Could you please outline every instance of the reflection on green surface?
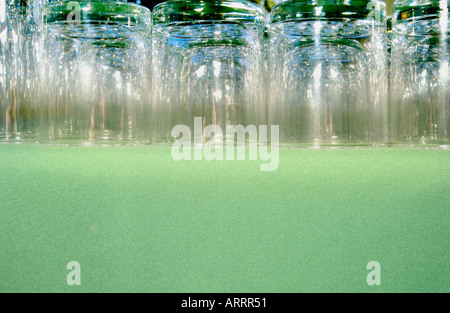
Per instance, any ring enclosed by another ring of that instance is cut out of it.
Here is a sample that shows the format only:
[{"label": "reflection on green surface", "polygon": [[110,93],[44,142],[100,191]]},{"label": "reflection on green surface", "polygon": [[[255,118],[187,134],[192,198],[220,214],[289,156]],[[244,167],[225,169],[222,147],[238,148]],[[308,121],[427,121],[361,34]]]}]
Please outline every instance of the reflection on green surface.
[{"label": "reflection on green surface", "polygon": [[[279,170],[275,172],[260,172],[259,161],[196,161],[176,162],[171,159],[170,148],[142,147],[55,147],[32,145],[0,145],[0,224],[0,291],[46,291],[81,292],[104,291],[193,292],[290,292],[313,291],[410,292],[449,291],[449,215],[450,151],[417,149],[351,149],[333,150],[281,149]],[[382,271],[382,286],[368,287],[366,281],[366,265],[371,261],[380,262]],[[82,286],[68,287],[66,281],[66,266],[71,260],[81,263]]]}]

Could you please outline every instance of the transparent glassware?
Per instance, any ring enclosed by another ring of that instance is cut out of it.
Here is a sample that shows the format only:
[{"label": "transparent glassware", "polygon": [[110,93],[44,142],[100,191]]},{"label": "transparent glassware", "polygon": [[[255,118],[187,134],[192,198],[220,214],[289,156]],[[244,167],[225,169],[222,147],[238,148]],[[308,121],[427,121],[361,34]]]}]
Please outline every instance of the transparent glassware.
[{"label": "transparent glassware", "polygon": [[34,109],[35,105],[34,101],[36,97],[36,74],[37,69],[36,50],[34,43],[35,39],[38,32],[37,25],[31,13],[34,7],[32,1],[6,0],[1,0],[0,5],[0,10],[2,51],[3,60],[1,66],[1,89],[2,97],[0,105],[0,141],[15,142],[21,142],[34,141],[36,136],[36,118]]},{"label": "transparent glassware", "polygon": [[[215,1],[187,0],[173,0],[157,5],[153,11],[153,39],[154,115],[154,142],[159,143],[169,143],[178,139],[171,136],[171,129],[177,125],[185,125],[194,130],[194,118],[202,118],[202,126],[217,125],[225,132],[226,126],[255,125],[265,122],[265,110],[263,101],[264,63],[263,47],[264,27],[264,11],[260,6],[246,1],[237,0]],[[212,137],[222,140],[218,133]]]},{"label": "transparent glassware", "polygon": [[146,8],[138,5],[115,1],[59,1],[46,4],[42,9],[42,53],[40,57],[41,79],[40,96],[38,110],[40,127],[39,138],[41,142],[52,144],[138,144],[148,142],[151,86],[151,12]]},{"label": "transparent glassware", "polygon": [[270,32],[270,49],[268,109],[269,124],[280,126],[280,145],[317,146],[366,146],[386,144],[388,139],[388,107],[386,11],[384,2],[355,0],[346,1],[316,0],[294,0],[280,3],[272,9]]},{"label": "transparent glassware", "polygon": [[10,45],[9,44],[11,33],[9,23],[9,7],[5,0],[0,0],[0,141],[1,141],[6,139],[11,128],[10,124],[11,122],[9,115],[11,106],[10,99],[10,75],[11,71],[10,67],[11,61]]},{"label": "transparent glassware", "polygon": [[390,141],[394,144],[403,144],[420,146],[437,145],[448,147],[450,130],[450,105],[449,52],[448,33],[449,29],[448,16],[448,1],[424,0],[409,1],[395,1],[393,8],[393,16],[391,74]]}]

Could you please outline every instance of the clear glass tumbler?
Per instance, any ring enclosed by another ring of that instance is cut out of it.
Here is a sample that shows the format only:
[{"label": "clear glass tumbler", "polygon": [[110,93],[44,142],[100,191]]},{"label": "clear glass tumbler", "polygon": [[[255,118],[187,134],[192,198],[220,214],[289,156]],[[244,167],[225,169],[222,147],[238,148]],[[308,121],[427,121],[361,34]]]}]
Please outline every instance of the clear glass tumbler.
[{"label": "clear glass tumbler", "polygon": [[0,106],[0,141],[17,142],[35,141],[36,137],[36,118],[35,114],[36,84],[37,63],[35,41],[38,31],[37,25],[31,14],[36,1],[0,0],[0,35],[1,47],[0,82],[1,93]]},{"label": "clear glass tumbler", "polygon": [[10,67],[11,63],[10,39],[11,35],[9,23],[9,7],[5,0],[0,0],[0,141],[6,140],[9,136],[11,128],[11,121],[9,113],[11,109],[10,80],[10,75],[11,71]]},{"label": "clear glass tumbler", "polygon": [[280,126],[280,145],[319,146],[361,146],[387,143],[388,133],[388,115],[386,17],[385,3],[378,1],[349,0],[349,1],[316,0],[283,1],[272,10],[270,30],[270,44],[269,77],[270,81],[268,110],[269,124]]},{"label": "clear glass tumbler", "polygon": [[[170,143],[177,139],[171,137],[171,129],[177,125],[186,125],[193,131],[195,118],[201,119],[202,129],[212,124],[221,127],[224,133],[227,126],[248,125],[256,125],[265,122],[265,112],[262,95],[264,78],[264,57],[263,53],[264,23],[264,13],[261,7],[247,1],[236,0],[216,1],[188,0],[171,0],[158,5],[153,9],[153,39],[154,115],[154,140],[159,143]],[[223,134],[216,133],[213,138],[223,140]]]},{"label": "clear glass tumbler", "polygon": [[450,130],[450,99],[449,54],[449,21],[448,2],[436,0],[402,0],[394,3],[393,16],[391,82],[390,139],[394,144],[423,145],[427,145],[448,147]]},{"label": "clear glass tumbler", "polygon": [[38,107],[40,124],[40,141],[48,143],[65,144],[128,144],[143,143],[148,141],[151,86],[151,13],[147,8],[138,5],[115,1],[60,1],[47,4],[42,8],[43,44],[40,66],[42,70],[41,75],[40,102]]}]

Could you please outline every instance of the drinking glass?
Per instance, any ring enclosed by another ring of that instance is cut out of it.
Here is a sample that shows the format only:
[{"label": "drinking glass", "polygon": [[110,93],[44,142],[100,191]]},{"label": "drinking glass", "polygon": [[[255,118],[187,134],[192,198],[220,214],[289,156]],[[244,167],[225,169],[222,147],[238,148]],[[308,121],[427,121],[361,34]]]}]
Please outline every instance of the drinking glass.
[{"label": "drinking glass", "polygon": [[47,4],[42,8],[43,42],[43,50],[41,58],[41,81],[39,110],[40,130],[39,138],[41,142],[61,144],[129,144],[144,143],[148,141],[151,85],[151,12],[146,8],[138,5],[116,1],[59,1]]},{"label": "drinking glass", "polygon": [[351,0],[347,1],[317,0],[292,0],[279,3],[272,11],[270,30],[270,49],[269,72],[270,85],[268,97],[268,108],[269,124],[280,126],[280,145],[316,146],[361,146],[387,143],[388,119],[386,20],[385,3],[378,1]]},{"label": "drinking glass", "polygon": [[10,125],[10,119],[9,115],[10,109],[10,98],[9,87],[11,56],[9,45],[9,39],[11,35],[9,31],[9,7],[5,0],[0,0],[0,140],[6,139],[7,135],[11,128]]},{"label": "drinking glass", "polygon": [[[154,141],[160,143],[169,143],[175,140],[171,135],[172,128],[177,125],[186,125],[193,131],[195,118],[201,120],[202,134],[205,127],[209,125],[220,126],[224,133],[227,126],[248,125],[256,125],[265,122],[265,110],[262,96],[264,77],[263,39],[264,35],[264,12],[260,6],[246,1],[237,0],[215,1],[187,0],[173,0],[157,5],[153,12],[153,37],[154,115]],[[214,139],[223,140],[222,134],[215,132]],[[235,140],[231,137],[224,140]]]},{"label": "drinking glass", "polygon": [[37,32],[37,25],[31,14],[34,6],[32,1],[6,0],[0,0],[0,34],[1,48],[0,57],[2,60],[0,64],[0,91],[1,95],[0,104],[0,141],[17,142],[34,141],[36,133],[35,114],[34,108],[36,96],[36,48],[34,44]]},{"label": "drinking glass", "polygon": [[450,81],[449,76],[448,15],[448,2],[436,0],[403,0],[394,2],[393,13],[391,83],[390,138],[391,142],[395,144],[405,144],[419,146],[437,146],[448,147],[450,130]]}]

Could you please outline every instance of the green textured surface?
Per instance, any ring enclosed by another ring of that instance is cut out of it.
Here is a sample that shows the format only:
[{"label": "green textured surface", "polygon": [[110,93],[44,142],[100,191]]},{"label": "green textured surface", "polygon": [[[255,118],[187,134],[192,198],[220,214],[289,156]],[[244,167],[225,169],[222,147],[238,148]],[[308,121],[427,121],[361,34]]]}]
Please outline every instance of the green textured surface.
[{"label": "green textured surface", "polygon": [[[450,152],[437,150],[389,149],[354,149],[330,150],[286,149],[280,151],[280,166],[277,172],[260,172],[258,161],[172,161],[169,147],[56,147],[33,145],[0,145],[0,292],[116,292],[319,292],[449,292],[450,271],[449,254]],[[366,282],[368,261],[380,261],[382,273],[382,286],[369,287]],[[82,285],[70,287],[66,284],[67,263],[74,260],[81,264]]]}]

